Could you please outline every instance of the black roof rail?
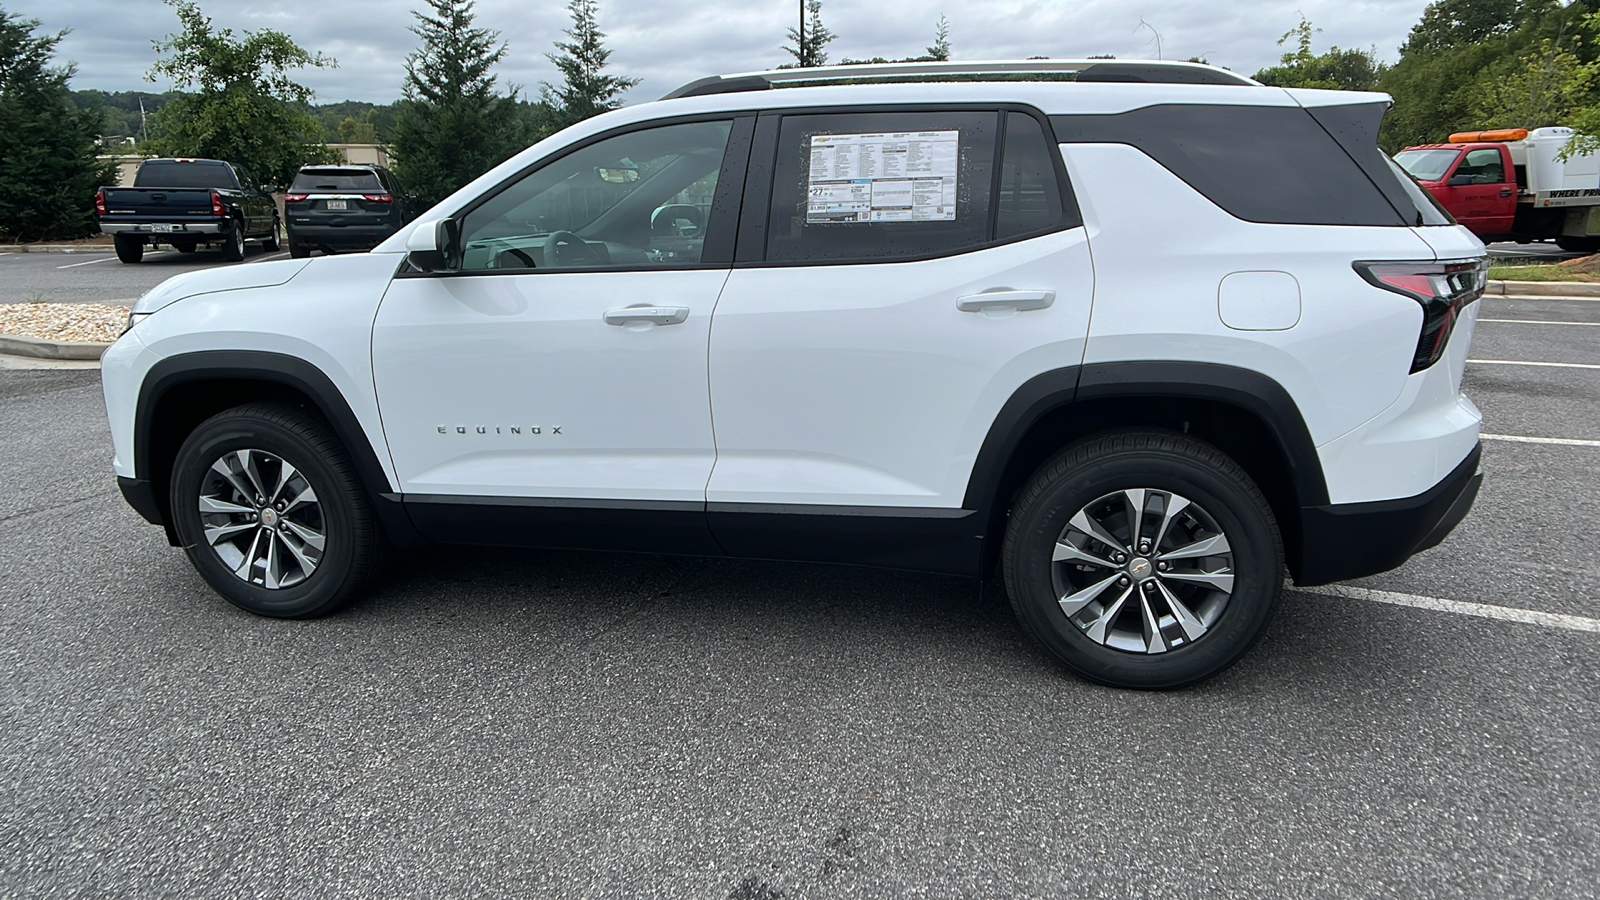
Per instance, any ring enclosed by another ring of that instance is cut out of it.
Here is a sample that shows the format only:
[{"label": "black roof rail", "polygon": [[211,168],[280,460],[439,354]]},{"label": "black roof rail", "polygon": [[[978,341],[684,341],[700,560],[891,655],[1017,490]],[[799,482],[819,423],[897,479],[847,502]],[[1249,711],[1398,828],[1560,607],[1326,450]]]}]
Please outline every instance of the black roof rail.
[{"label": "black roof rail", "polygon": [[946,62],[881,63],[781,69],[702,78],[679,87],[660,99],[666,99],[770,89],[779,86],[821,82],[864,80],[896,80],[938,76],[1029,74],[1071,74],[1077,82],[1163,83],[1259,86],[1258,82],[1233,72],[1206,64],[1170,61],[1132,60],[1001,60]]}]

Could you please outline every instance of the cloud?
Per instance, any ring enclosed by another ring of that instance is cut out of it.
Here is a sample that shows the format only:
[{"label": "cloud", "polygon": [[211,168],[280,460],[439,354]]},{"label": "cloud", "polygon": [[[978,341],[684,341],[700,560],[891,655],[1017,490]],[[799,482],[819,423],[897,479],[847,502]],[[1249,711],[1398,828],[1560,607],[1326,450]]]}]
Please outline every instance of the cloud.
[{"label": "cloud", "polygon": [[[840,37],[827,48],[832,59],[919,55],[931,41],[940,14],[949,20],[956,59],[1074,57],[1110,53],[1122,58],[1155,58],[1158,51],[1169,60],[1198,56],[1247,74],[1274,63],[1283,50],[1274,42],[1304,14],[1321,30],[1314,46],[1373,47],[1390,61],[1427,1],[1288,2],[1195,0],[1156,4],[1126,0],[1002,0],[944,4],[922,0],[824,0],[823,21]],[[600,21],[614,72],[645,79],[626,99],[642,103],[703,75],[772,68],[788,59],[781,49],[798,12],[796,0],[601,0]],[[285,32],[305,48],[337,58],[338,69],[304,71],[299,77],[325,102],[347,99],[387,102],[400,96],[404,57],[417,46],[410,6],[396,0],[279,0],[270,7],[202,0],[202,7],[218,26],[242,30],[270,28]],[[40,20],[48,30],[72,29],[59,54],[79,67],[74,87],[110,90],[163,90],[143,78],[155,58],[151,44],[177,28],[176,17],[157,0],[8,0],[9,11]],[[478,0],[477,24],[499,31],[510,51],[497,71],[500,80],[536,95],[540,83],[560,79],[546,57],[570,21],[560,0]]]}]

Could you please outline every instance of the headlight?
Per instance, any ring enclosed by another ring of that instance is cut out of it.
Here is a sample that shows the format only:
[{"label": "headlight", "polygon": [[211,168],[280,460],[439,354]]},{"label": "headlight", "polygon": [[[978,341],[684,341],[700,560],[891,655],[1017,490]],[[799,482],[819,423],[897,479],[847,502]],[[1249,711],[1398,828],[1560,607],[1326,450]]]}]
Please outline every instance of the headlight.
[{"label": "headlight", "polygon": [[148,317],[152,313],[138,313],[130,311],[127,324],[121,333],[125,334],[134,327],[141,321]]}]

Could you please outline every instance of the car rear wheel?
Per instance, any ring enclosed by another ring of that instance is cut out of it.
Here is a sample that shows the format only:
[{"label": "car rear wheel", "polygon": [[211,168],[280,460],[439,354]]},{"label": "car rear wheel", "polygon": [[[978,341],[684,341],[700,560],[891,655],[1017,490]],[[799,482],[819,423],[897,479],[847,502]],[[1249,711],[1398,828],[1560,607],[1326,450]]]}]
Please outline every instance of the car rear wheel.
[{"label": "car rear wheel", "polygon": [[1089,679],[1118,687],[1159,689],[1179,687],[1209,677],[1236,661],[1261,636],[1281,592],[1282,554],[1271,506],[1245,472],[1217,448],[1177,433],[1133,432],[1096,437],[1068,449],[1039,469],[1022,492],[1010,518],[1004,545],[1004,576],[1013,607],[1022,626],[1073,671]]},{"label": "car rear wheel", "polygon": [[271,232],[261,243],[264,250],[270,252],[276,252],[280,249],[282,229],[281,222],[278,217],[274,215]]},{"label": "car rear wheel", "polygon": [[140,262],[144,253],[145,244],[142,238],[119,234],[113,237],[114,246],[117,257],[122,263],[131,264]]},{"label": "car rear wheel", "polygon": [[229,232],[223,236],[224,241],[222,251],[223,258],[228,261],[239,261],[244,259],[245,253],[245,238],[243,222],[235,219]]},{"label": "car rear wheel", "polygon": [[354,597],[379,567],[384,543],[366,495],[343,448],[318,419],[291,405],[261,402],[239,407],[208,418],[187,437],[178,453],[172,470],[170,501],[174,526],[191,562],[212,588],[236,606],[262,616],[304,618],[330,613]]}]

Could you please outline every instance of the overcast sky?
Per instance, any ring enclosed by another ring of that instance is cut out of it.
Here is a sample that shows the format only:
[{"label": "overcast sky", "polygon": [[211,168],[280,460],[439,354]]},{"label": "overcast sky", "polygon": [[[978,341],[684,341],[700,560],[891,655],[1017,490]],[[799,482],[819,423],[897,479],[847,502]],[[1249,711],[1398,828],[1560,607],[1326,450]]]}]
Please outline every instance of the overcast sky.
[{"label": "overcast sky", "polygon": [[[1049,57],[1068,58],[1110,53],[1122,58],[1157,58],[1156,32],[1160,32],[1160,55],[1173,60],[1197,56],[1250,75],[1283,52],[1274,42],[1304,15],[1323,30],[1315,46],[1374,47],[1389,62],[1426,5],[1426,0],[1162,0],[825,0],[823,22],[840,37],[827,47],[831,59],[918,56],[931,41],[940,14],[948,18],[955,59]],[[781,49],[798,14],[798,0],[601,0],[600,17],[614,72],[645,79],[626,97],[630,103],[653,99],[683,83],[705,75],[772,68],[788,59]],[[337,58],[338,69],[302,71],[299,80],[316,90],[318,103],[349,99],[386,103],[400,97],[403,57],[416,46],[409,9],[424,4],[392,0],[273,0],[269,3],[201,1],[216,25],[241,30],[268,28],[286,32],[302,46]],[[39,20],[47,30],[72,29],[60,48],[60,58],[77,63],[76,88],[161,91],[171,86],[143,79],[154,58],[151,43],[177,28],[176,16],[158,0],[0,0],[0,8]],[[498,30],[510,51],[497,71],[502,83],[519,84],[532,96],[542,81],[558,81],[558,73],[544,56],[570,21],[561,0],[478,0],[478,24]]]}]

